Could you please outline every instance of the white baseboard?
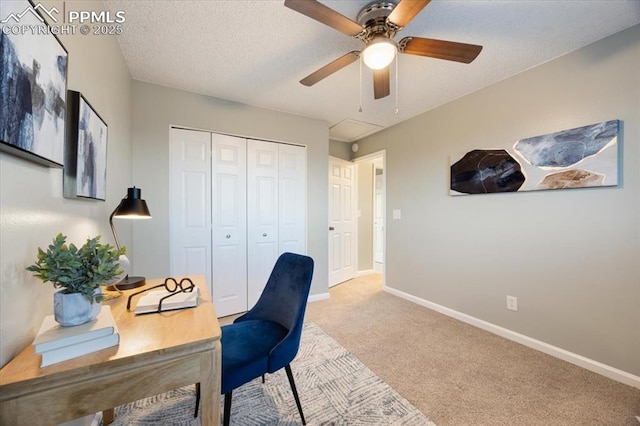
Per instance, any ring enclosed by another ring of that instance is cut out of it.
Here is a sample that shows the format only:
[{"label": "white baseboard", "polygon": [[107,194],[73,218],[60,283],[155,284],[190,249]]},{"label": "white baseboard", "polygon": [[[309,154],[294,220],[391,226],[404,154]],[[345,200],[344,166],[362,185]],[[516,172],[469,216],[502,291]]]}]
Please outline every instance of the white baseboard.
[{"label": "white baseboard", "polygon": [[330,298],[330,294],[327,292],[328,293],[323,293],[315,295],[310,295],[308,298],[308,302],[314,302],[322,300],[325,300]]},{"label": "white baseboard", "polygon": [[363,270],[357,271],[356,276],[357,277],[359,277],[371,274],[376,272],[372,269],[368,269],[370,270]]},{"label": "white baseboard", "polygon": [[585,357],[516,332],[457,311],[435,303],[422,299],[399,290],[384,286],[383,290],[389,293],[471,325],[545,353],[596,373],[630,386],[640,389],[640,377]]}]

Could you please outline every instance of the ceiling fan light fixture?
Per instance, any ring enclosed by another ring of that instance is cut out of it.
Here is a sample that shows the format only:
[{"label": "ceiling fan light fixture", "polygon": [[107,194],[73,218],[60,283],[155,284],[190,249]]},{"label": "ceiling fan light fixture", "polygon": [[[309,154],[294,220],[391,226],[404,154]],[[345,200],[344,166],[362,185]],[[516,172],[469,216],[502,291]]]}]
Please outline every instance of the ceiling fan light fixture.
[{"label": "ceiling fan light fixture", "polygon": [[366,66],[374,70],[380,70],[386,68],[394,59],[397,52],[397,46],[395,42],[389,38],[382,36],[373,38],[362,52],[363,60]]}]

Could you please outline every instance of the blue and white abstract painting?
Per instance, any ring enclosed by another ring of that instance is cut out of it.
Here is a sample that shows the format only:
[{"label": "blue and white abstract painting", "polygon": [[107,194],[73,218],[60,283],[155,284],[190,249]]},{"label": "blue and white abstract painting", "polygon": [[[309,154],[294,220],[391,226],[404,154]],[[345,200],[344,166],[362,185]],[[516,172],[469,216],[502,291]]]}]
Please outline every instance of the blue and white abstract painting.
[{"label": "blue and white abstract painting", "polygon": [[527,171],[527,180],[521,190],[563,189],[602,186],[616,186],[618,182],[618,152],[619,120],[611,120],[594,124],[534,137],[519,140],[514,144],[513,149],[524,161]]},{"label": "blue and white abstract painting", "polygon": [[[67,66],[68,54],[55,36],[34,31],[25,31],[17,35],[3,30],[0,34],[0,120],[0,139],[2,148],[45,164],[62,166],[64,157]],[[19,14],[32,6],[26,1],[3,2],[2,15]],[[34,13],[22,14],[19,22],[7,22],[2,26],[11,25],[25,27],[32,24],[35,28],[44,25]]]},{"label": "blue and white abstract painting", "polygon": [[81,95],[79,101],[77,153],[77,165],[76,184],[77,196],[105,200],[106,196],[106,175],[107,153],[107,126]]}]

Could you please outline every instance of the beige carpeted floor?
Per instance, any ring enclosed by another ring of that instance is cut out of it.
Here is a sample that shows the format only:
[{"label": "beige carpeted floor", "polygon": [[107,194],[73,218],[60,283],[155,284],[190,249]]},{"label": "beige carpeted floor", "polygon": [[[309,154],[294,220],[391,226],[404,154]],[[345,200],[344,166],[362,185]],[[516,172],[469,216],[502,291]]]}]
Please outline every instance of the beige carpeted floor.
[{"label": "beige carpeted floor", "polygon": [[347,349],[439,426],[486,425],[586,425],[639,426],[636,416],[640,414],[640,390],[614,381],[391,295],[382,291],[381,275],[372,274],[332,287],[330,299],[308,304],[306,320],[315,323]]}]

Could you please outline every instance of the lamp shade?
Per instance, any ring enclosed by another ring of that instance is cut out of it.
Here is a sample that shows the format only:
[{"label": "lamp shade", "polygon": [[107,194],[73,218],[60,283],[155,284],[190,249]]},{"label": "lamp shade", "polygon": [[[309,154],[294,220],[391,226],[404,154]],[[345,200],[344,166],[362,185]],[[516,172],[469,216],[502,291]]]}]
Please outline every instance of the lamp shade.
[{"label": "lamp shade", "polygon": [[141,198],[141,188],[132,187],[127,189],[127,197],[122,199],[120,203],[113,213],[113,217],[119,218],[136,219],[147,219],[151,217],[146,201]]},{"label": "lamp shade", "polygon": [[397,51],[397,47],[394,41],[384,36],[379,36],[373,38],[362,52],[364,64],[372,70],[379,70],[387,67],[394,59]]},{"label": "lamp shade", "polygon": [[[127,197],[122,199],[120,203],[112,213],[109,219],[110,226],[118,249],[120,249],[120,243],[118,239],[116,231],[113,224],[113,218],[132,219],[149,219],[151,216],[146,201],[141,198],[141,189],[134,187],[127,189]],[[145,284],[145,277],[129,277],[127,273],[125,278],[111,286],[117,290],[125,290],[135,288]],[[120,257],[120,262],[124,270],[128,271],[129,261],[124,255]]]}]

